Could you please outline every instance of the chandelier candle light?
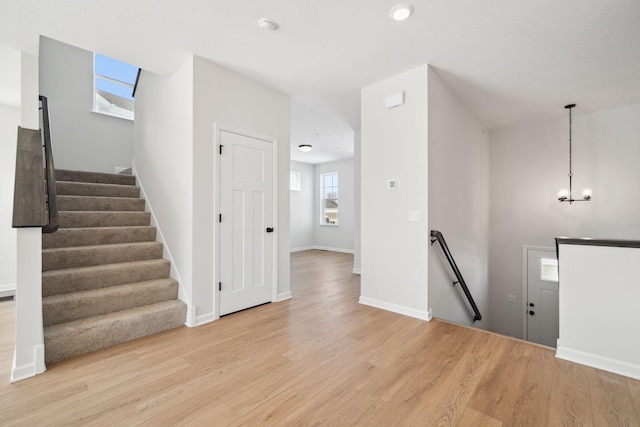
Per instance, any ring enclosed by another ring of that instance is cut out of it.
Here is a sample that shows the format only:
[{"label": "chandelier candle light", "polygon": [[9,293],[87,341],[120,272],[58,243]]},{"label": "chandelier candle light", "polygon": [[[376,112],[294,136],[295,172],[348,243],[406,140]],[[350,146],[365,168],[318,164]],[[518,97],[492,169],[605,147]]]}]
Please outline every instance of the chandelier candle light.
[{"label": "chandelier candle light", "polygon": [[592,196],[592,190],[589,188],[585,188],[582,193],[583,199],[573,199],[572,194],[572,126],[572,108],[576,106],[576,104],[570,104],[565,106],[565,109],[569,109],[569,190],[561,189],[558,193],[558,200],[561,202],[569,202],[571,205],[573,202],[584,201],[590,201]]}]

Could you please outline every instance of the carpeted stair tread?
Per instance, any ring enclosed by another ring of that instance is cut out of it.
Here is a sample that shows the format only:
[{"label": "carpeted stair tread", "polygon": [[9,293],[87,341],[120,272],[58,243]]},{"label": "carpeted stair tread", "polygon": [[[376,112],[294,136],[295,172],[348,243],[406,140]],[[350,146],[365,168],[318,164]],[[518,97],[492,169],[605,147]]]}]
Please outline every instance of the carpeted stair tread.
[{"label": "carpeted stair tread", "polygon": [[131,226],[148,226],[150,223],[150,213],[137,211],[111,211],[107,212],[95,211],[70,211],[66,212],[59,212],[59,223],[61,228],[75,228],[98,227]]},{"label": "carpeted stair tread", "polygon": [[45,327],[124,310],[165,301],[176,300],[178,292],[178,284],[174,279],[166,278],[114,286],[65,294],[43,297],[43,323]]},{"label": "carpeted stair tread", "polygon": [[138,198],[110,197],[86,196],[81,196],[59,195],[57,199],[59,211],[144,211],[145,207],[145,200]]},{"label": "carpeted stair tread", "polygon": [[185,320],[187,307],[181,300],[172,300],[107,314],[47,327],[44,330],[45,354],[45,361],[49,364],[71,357],[170,329],[183,325]]},{"label": "carpeted stair tread", "polygon": [[94,183],[115,184],[136,186],[136,179],[134,175],[114,174],[93,172],[77,171],[66,170],[60,169],[56,169],[56,181],[66,181],[85,182]]},{"label": "carpeted stair tread", "polygon": [[47,271],[59,269],[118,263],[129,261],[137,261],[151,259],[162,258],[163,246],[161,242],[141,242],[137,243],[131,243],[64,248],[44,249],[42,252],[42,267],[43,271]]},{"label": "carpeted stair tread", "polygon": [[148,226],[133,226],[127,227],[123,226],[121,227],[100,227],[78,228],[60,228],[56,233],[43,233],[43,249],[60,248],[66,247],[99,245],[151,241],[155,241],[156,235],[156,228]]},{"label": "carpeted stair tread", "polygon": [[148,260],[75,268],[47,271],[42,273],[42,285],[43,297],[100,288],[157,279],[168,278],[170,274],[170,261],[163,259]]},{"label": "carpeted stair tread", "polygon": [[119,197],[138,198],[140,195],[140,190],[137,186],[128,185],[93,183],[66,181],[57,181],[56,184],[57,195],[73,195],[90,196],[113,197]]}]

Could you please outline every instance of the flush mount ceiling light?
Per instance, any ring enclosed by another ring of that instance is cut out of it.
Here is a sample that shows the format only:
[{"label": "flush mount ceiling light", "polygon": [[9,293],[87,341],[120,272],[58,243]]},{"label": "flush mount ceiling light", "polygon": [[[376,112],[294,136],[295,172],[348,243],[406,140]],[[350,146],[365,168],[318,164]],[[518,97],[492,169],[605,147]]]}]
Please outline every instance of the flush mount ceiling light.
[{"label": "flush mount ceiling light", "polygon": [[412,5],[408,3],[398,3],[390,9],[389,16],[392,19],[396,21],[403,21],[409,18],[412,14],[414,10]]},{"label": "flush mount ceiling light", "polygon": [[312,150],[312,145],[308,144],[302,144],[298,146],[299,149],[304,152],[308,152]]},{"label": "flush mount ceiling light", "polygon": [[278,29],[278,26],[276,22],[269,18],[261,18],[258,22],[259,27],[266,33],[267,32],[274,31]]},{"label": "flush mount ceiling light", "polygon": [[592,190],[589,188],[585,188],[582,193],[583,199],[573,199],[572,194],[572,125],[572,110],[577,104],[570,104],[565,106],[565,109],[569,109],[569,176],[569,190],[561,189],[558,193],[558,200],[561,202],[569,202],[571,205],[573,202],[584,201],[590,201],[592,197]]}]

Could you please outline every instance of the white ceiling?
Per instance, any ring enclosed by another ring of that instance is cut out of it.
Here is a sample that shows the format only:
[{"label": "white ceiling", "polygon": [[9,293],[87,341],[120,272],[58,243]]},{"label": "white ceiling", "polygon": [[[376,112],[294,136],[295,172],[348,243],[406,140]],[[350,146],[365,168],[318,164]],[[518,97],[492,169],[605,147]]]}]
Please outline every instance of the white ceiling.
[{"label": "white ceiling", "polygon": [[[117,58],[157,73],[170,74],[193,53],[290,94],[293,99],[292,146],[310,142],[316,148],[304,158],[292,147],[292,159],[316,163],[352,155],[353,147],[347,148],[360,121],[360,88],[423,64],[430,64],[470,110],[490,129],[565,116],[564,104],[577,103],[576,114],[640,103],[640,0],[414,0],[415,14],[405,23],[392,22],[387,15],[396,0],[181,0],[0,0],[0,45],[37,54],[39,34]],[[257,26],[258,19],[267,15],[279,24],[277,32],[263,33]]]}]

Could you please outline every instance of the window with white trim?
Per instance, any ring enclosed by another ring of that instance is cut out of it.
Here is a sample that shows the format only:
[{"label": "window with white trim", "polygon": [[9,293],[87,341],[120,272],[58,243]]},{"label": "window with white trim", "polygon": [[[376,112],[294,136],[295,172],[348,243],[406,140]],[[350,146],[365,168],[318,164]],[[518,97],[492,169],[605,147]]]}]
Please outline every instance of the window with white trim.
[{"label": "window with white trim", "polygon": [[339,225],[339,194],[338,173],[336,172],[322,174],[320,175],[321,183],[321,225]]},{"label": "window with white trim", "polygon": [[132,94],[138,71],[138,67],[95,53],[94,56],[94,111],[100,113],[112,116],[133,120],[134,118],[134,102]]}]

